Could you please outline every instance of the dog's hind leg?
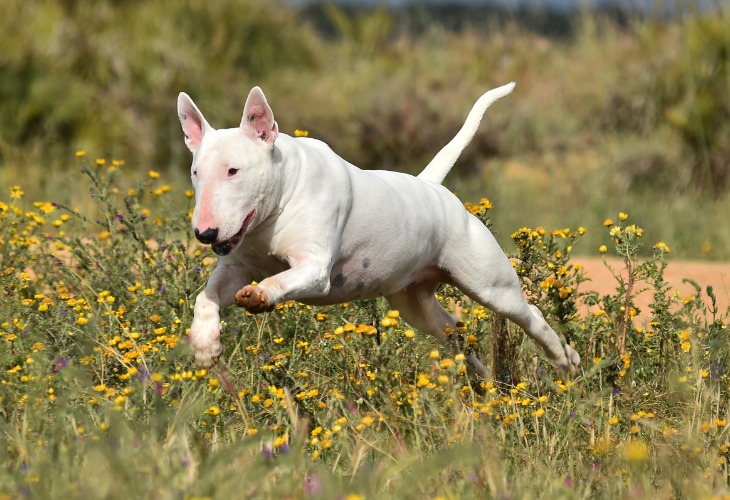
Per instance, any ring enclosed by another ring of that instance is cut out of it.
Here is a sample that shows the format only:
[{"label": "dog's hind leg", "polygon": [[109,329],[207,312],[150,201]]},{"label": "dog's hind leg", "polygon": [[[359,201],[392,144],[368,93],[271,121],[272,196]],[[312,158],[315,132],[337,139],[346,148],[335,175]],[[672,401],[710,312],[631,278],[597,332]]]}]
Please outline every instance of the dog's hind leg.
[{"label": "dog's hind leg", "polygon": [[442,265],[452,280],[453,284],[474,300],[495,312],[509,319],[520,327],[536,342],[544,349],[555,364],[575,372],[579,366],[580,358],[577,352],[570,346],[562,343],[558,336],[544,319],[542,314],[535,306],[528,304],[522,292],[518,278],[510,262],[492,235],[476,218],[470,217],[462,237],[457,239],[445,250]]},{"label": "dog's hind leg", "polygon": [[[435,337],[445,345],[449,345],[449,338],[446,333],[447,329],[453,332],[457,329],[457,319],[446,311],[436,299],[434,295],[438,282],[427,282],[411,286],[397,293],[387,297],[391,308],[398,310],[402,318],[412,326]],[[469,375],[478,382],[486,379],[488,375],[486,369],[480,360],[472,353],[467,358],[469,363],[468,368]],[[451,348],[459,348],[455,345],[451,344]],[[477,390],[481,392],[479,386]]]}]

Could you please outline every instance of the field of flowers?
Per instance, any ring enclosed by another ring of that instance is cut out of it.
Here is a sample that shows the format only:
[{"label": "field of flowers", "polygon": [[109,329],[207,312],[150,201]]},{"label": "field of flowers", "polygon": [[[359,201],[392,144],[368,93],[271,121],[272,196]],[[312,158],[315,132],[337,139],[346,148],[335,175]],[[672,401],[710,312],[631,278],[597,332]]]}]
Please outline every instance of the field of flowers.
[{"label": "field of flowers", "polygon": [[[696,286],[696,294],[684,297],[673,292],[663,278],[670,249],[623,213],[595,228],[518,228],[512,236],[516,244],[515,265],[527,296],[542,309],[548,320],[580,353],[584,362],[576,378],[554,370],[522,332],[449,287],[438,290],[441,301],[462,318],[457,351],[439,346],[432,338],[415,332],[380,300],[315,308],[288,301],[269,314],[254,316],[234,307],[224,311],[224,351],[220,365],[209,371],[194,367],[184,339],[191,320],[193,300],[215,263],[214,254],[191,239],[192,193],[167,182],[157,171],[135,180],[122,161],[90,160],[80,151],[78,183],[87,183],[94,210],[86,214],[70,206],[26,199],[22,184],[0,193],[0,498],[303,498],[479,498],[496,497],[727,498],[730,448],[727,311],[717,311],[713,291]],[[614,294],[595,294],[570,254],[585,232],[601,232],[606,245],[594,251],[623,258],[626,275],[617,274]],[[479,396],[465,373],[464,356],[474,350],[488,361],[495,379],[483,383]],[[654,292],[646,324],[638,324],[634,295],[648,288]],[[465,207],[489,225],[492,203],[484,199]],[[638,260],[641,247],[654,256]]]}]

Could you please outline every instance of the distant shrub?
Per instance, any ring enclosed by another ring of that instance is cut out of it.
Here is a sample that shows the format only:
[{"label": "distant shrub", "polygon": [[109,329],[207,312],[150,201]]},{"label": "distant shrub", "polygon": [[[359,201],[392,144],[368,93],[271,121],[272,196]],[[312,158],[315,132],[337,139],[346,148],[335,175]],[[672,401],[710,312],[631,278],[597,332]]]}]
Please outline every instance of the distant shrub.
[{"label": "distant shrub", "polygon": [[[689,27],[689,60],[691,65],[684,80],[686,96],[680,107],[685,118],[673,123],[679,127],[685,139],[695,153],[699,164],[694,169],[697,184],[711,192],[716,193],[727,189],[730,183],[730,146],[727,140],[730,134],[730,16],[718,16],[694,19]],[[693,106],[688,106],[688,101],[693,102]]]},{"label": "distant shrub", "polygon": [[691,17],[681,23],[678,30],[685,43],[672,51],[670,56],[657,59],[660,63],[656,69],[654,85],[651,89],[660,105],[665,122],[677,131],[692,155],[691,164],[691,179],[695,187],[702,192],[718,195],[724,193],[730,186],[730,146],[727,139],[730,134],[730,17],[721,13],[715,16]]},{"label": "distant shrub", "polygon": [[120,148],[131,163],[141,160],[163,167],[187,157],[188,153],[178,139],[180,130],[175,118],[175,99],[180,90],[206,97],[214,114],[231,116],[242,108],[241,99],[252,85],[282,68],[293,70],[316,67],[321,56],[313,33],[298,22],[292,10],[271,2],[225,0],[213,2],[166,0],[151,2],[118,2],[110,0],[69,2],[19,1],[11,0],[1,21],[3,49],[0,58],[0,113],[13,119],[0,123],[0,163],[37,166],[68,157],[77,149],[103,150],[110,147]]}]

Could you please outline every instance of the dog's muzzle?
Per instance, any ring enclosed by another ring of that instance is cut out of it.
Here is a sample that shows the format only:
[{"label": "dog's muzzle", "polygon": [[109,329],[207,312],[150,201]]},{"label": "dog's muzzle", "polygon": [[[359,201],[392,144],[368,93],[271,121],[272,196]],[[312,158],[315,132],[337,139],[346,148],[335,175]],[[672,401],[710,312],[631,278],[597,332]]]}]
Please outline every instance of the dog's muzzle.
[{"label": "dog's muzzle", "polygon": [[[212,244],[212,249],[217,255],[222,256],[229,254],[232,251],[239,245],[253,220],[257,211],[254,208],[246,217],[239,231],[232,237],[226,240]],[[218,231],[217,229],[216,229],[216,236]]]}]

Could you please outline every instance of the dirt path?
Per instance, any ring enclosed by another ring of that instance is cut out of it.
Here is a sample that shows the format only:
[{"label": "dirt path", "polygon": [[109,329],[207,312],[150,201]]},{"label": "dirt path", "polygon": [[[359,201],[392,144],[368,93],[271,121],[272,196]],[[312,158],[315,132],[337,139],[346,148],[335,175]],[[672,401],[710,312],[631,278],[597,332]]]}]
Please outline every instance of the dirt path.
[{"label": "dirt path", "polygon": [[[680,297],[684,297],[694,294],[693,286],[681,281],[686,278],[696,281],[703,289],[702,297],[706,298],[704,290],[707,285],[713,285],[720,313],[724,313],[730,304],[730,263],[716,263],[693,261],[670,261],[665,274],[665,278],[673,289],[679,291]],[[602,294],[615,293],[617,282],[600,258],[575,257],[573,262],[582,264],[585,268],[586,275],[592,280],[582,285],[583,290],[594,290]],[[648,291],[641,294],[636,301],[639,308],[643,311],[648,311],[648,306],[652,301],[652,293]],[[615,259],[606,259],[610,266],[617,272],[624,269],[622,261]]]}]

